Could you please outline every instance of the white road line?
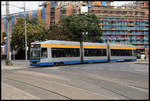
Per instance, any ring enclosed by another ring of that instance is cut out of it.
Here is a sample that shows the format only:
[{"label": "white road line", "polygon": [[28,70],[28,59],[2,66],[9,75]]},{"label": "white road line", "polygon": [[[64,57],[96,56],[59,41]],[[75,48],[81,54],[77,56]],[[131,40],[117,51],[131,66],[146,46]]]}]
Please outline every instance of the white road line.
[{"label": "white road line", "polygon": [[110,78],[112,79],[109,78],[101,77],[97,75],[93,74],[89,74],[89,76],[94,78],[103,80],[112,82],[120,84],[125,86],[139,90],[144,92],[148,93],[148,90],[140,88],[133,86],[132,86],[128,83],[122,82],[117,79],[114,79]]},{"label": "white road line", "polygon": [[148,93],[148,90],[140,88],[133,86],[129,86],[131,85],[127,86],[130,87],[144,92]]},{"label": "white road line", "polygon": [[36,96],[32,95],[31,94],[24,91],[15,87],[8,84],[2,82],[2,99],[40,99]]},{"label": "white road line", "polygon": [[38,72],[24,71],[16,71],[17,73],[30,74],[37,76],[44,76],[49,78],[53,78],[66,81],[70,82],[71,80],[67,78],[60,75],[46,74]]},{"label": "white road line", "polygon": [[[61,84],[54,81],[53,82],[53,83],[57,84],[61,86],[64,86],[68,88],[72,88],[76,90],[79,90],[80,92],[81,94],[81,92],[87,94],[93,95],[97,95],[94,97],[98,96],[96,97],[100,96],[98,97],[103,97],[104,99],[108,98],[106,99],[120,99],[116,97],[112,97],[111,95],[111,98],[110,98],[107,96],[103,94],[101,94],[91,91],[77,87],[69,85],[68,85],[61,83]],[[85,93],[85,92],[86,92],[87,93]],[[51,82],[51,83],[52,83],[52,82]]]}]

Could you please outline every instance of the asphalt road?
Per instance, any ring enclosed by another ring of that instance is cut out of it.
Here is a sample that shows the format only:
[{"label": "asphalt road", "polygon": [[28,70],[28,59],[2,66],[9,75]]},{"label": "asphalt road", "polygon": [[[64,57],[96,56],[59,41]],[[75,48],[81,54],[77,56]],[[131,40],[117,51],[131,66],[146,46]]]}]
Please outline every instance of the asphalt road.
[{"label": "asphalt road", "polygon": [[146,99],[146,100],[150,97],[148,96],[149,90],[149,71],[148,73],[149,66],[147,65],[139,64],[135,64],[131,62],[120,62],[118,63],[100,63],[90,64],[68,65],[63,66],[43,67],[33,67],[22,65],[18,65],[18,67],[9,67],[12,69],[2,69],[2,84],[2,95],[2,99],[70,99],[101,99],[99,100],[108,99],[126,99],[124,100],[133,99]]}]

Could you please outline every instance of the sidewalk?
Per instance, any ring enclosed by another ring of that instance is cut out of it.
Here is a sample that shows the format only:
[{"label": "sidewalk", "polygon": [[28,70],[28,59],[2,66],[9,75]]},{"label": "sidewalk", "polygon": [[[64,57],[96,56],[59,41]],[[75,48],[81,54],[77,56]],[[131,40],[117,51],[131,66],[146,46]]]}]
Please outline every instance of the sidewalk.
[{"label": "sidewalk", "polygon": [[145,64],[149,65],[149,59],[136,59],[138,60],[133,63],[137,64]]},{"label": "sidewalk", "polygon": [[25,99],[29,98],[32,99],[39,99],[39,98],[26,92],[15,87],[11,85],[9,85],[6,83],[2,82],[1,85],[2,83],[2,91],[1,89],[2,95],[2,100],[8,100],[13,99],[11,100]]},{"label": "sidewalk", "polygon": [[13,65],[9,66],[8,67],[5,63],[5,60],[2,60],[1,63],[1,69],[4,70],[18,69],[23,68],[27,68],[31,65],[29,65],[29,60],[25,61],[27,60],[12,60]]},{"label": "sidewalk", "polygon": [[[29,68],[30,67],[29,63],[30,65],[29,60],[25,61],[27,60],[12,60],[13,65],[12,66],[8,66],[5,64],[5,60],[2,60],[1,63],[1,70],[5,70],[18,69],[25,68]],[[137,61],[131,63],[140,64],[150,65],[149,64],[149,59],[141,60],[143,59],[137,59]]]}]

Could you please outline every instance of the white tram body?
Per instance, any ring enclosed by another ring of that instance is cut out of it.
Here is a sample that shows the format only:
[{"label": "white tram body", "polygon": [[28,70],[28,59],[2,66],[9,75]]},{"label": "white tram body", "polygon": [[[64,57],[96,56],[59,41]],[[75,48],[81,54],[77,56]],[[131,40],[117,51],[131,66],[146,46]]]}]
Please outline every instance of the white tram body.
[{"label": "white tram body", "polygon": [[[33,66],[47,66],[59,64],[74,64],[81,63],[80,57],[81,55],[80,48],[80,44],[79,42],[71,41],[65,41],[53,40],[49,40],[47,41],[37,42],[33,42],[31,43],[30,56],[30,65]],[[134,51],[135,53],[136,48],[134,46],[130,45],[111,44],[109,44],[110,47],[108,48],[106,43],[99,43],[83,42],[83,47],[84,63],[103,62],[108,62],[108,51],[110,54],[110,61],[136,61],[136,57]]]},{"label": "white tram body", "polygon": [[136,52],[135,54],[136,50],[136,47],[132,45],[120,44],[110,44],[110,61],[136,61]]}]

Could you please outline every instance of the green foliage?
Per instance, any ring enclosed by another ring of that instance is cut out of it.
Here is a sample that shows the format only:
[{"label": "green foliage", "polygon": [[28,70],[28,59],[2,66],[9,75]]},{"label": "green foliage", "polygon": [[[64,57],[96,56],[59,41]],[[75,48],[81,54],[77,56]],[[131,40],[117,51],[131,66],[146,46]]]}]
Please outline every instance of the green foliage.
[{"label": "green foliage", "polygon": [[[36,18],[34,18],[30,20],[26,20],[26,26],[27,40],[27,44],[30,48],[30,43],[36,41],[45,40],[46,36],[46,26],[43,21]],[[11,44],[11,48],[15,50],[24,50],[25,48],[25,31],[24,26],[25,28],[24,23],[25,19],[23,18],[19,18],[18,20],[17,18],[17,22],[14,26],[12,36]]]},{"label": "green foliage", "polygon": [[92,14],[93,15],[87,14],[75,14],[77,15],[72,15],[63,17],[59,22],[59,24],[63,26],[63,33],[69,37],[71,39],[69,40],[77,41],[81,41],[79,42],[85,41],[98,42],[102,42],[102,39],[100,37],[102,34],[100,27],[100,22],[98,18],[97,19],[96,15]]},{"label": "green foliage", "polygon": [[14,64],[10,61],[10,60],[6,59],[5,62],[6,65],[9,66]]},{"label": "green foliage", "polygon": [[3,32],[3,38],[6,37],[7,37],[7,33]]},{"label": "green foliage", "polygon": [[97,15],[91,14],[93,15],[87,14],[76,14],[74,15],[66,16],[62,17],[58,23],[50,27],[49,32],[48,30],[47,38],[50,40],[65,40],[74,41],[78,41],[83,42],[81,41],[94,42],[103,42],[101,38],[99,37],[102,36],[102,31],[101,33],[100,24],[99,26],[100,22],[99,19],[95,16]]},{"label": "green foliage", "polygon": [[51,26],[48,32],[47,33],[47,39],[50,40],[68,40],[69,41],[70,40],[67,34],[64,33],[64,29],[62,25],[60,23],[56,23],[58,24],[52,25]]},{"label": "green foliage", "polygon": [[[102,39],[99,37],[102,36],[102,31],[101,33],[100,24],[99,26],[100,22],[99,19],[95,16],[97,15],[91,14],[93,15],[87,14],[75,14],[77,15],[73,15],[62,17],[59,22],[55,25],[51,26],[49,31],[48,32],[48,39],[51,40],[62,40],[79,41],[80,43],[80,49],[83,50],[83,41],[92,42],[102,42]],[[84,60],[83,55],[83,51],[81,51],[81,62],[82,64]]]}]

